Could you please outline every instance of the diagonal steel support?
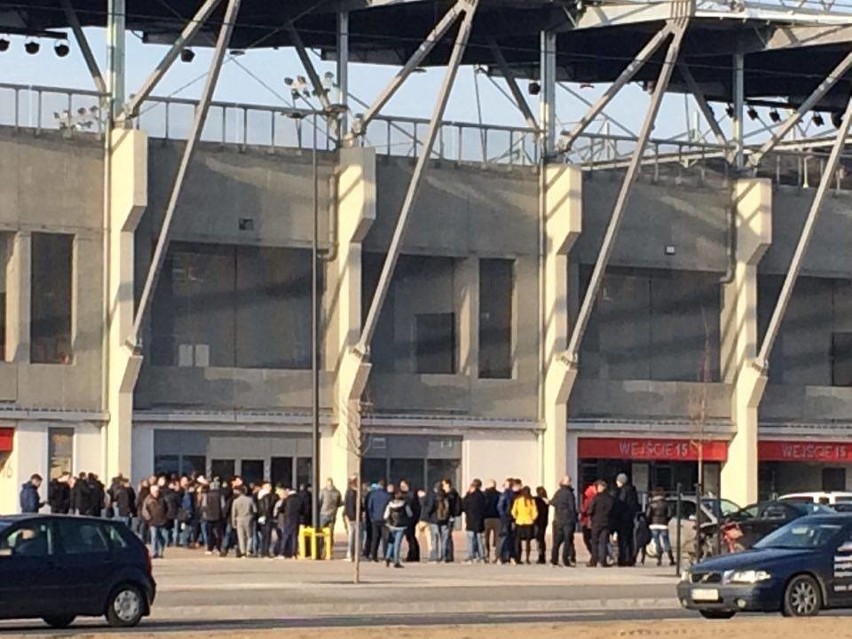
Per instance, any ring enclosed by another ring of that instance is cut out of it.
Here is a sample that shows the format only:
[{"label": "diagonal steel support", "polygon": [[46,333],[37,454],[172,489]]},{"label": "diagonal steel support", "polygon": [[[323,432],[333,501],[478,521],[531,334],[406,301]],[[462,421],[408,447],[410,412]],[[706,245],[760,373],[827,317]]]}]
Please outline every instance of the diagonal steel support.
[{"label": "diagonal steel support", "polygon": [[314,91],[323,109],[328,110],[331,104],[327,91],[323,85],[319,75],[309,55],[302,39],[294,25],[291,23],[287,25],[287,30],[291,38],[301,63],[306,73]]},{"label": "diagonal steel support", "polygon": [[192,130],[183,153],[154,253],[147,275],[134,320],[133,333],[130,337],[130,344],[135,347],[139,344],[141,326],[151,302],[151,297],[158,281],[168,246],[170,229],[191,160],[202,133],[220,74],[224,57],[231,39],[242,0],[229,0],[225,15],[216,44],[208,76],[196,109]]},{"label": "diagonal steel support", "polygon": [[129,119],[135,117],[141,105],[150,95],[180,55],[181,51],[190,44],[206,23],[222,0],[207,0],[190,20],[177,39],[164,56],[153,72],[146,80],[142,86],[124,107],[124,118]]},{"label": "diagonal steel support", "polygon": [[748,164],[749,168],[756,168],[766,154],[775,148],[793,128],[799,124],[803,119],[822,99],[852,68],[852,52],[850,52],[834,69],[801,105],[781,126],[770,139],[765,142],[749,159]]},{"label": "diagonal steel support", "polygon": [[687,23],[679,20],[673,28],[674,34],[658,77],[648,109],[629,165],[602,243],[590,282],[573,328],[564,360],[572,367],[576,368],[578,364],[580,343],[584,334],[606,270],[633,186],[638,176],[641,161],[657,116],[663,96],[668,87],[680,50]]},{"label": "diagonal steel support", "polygon": [[85,62],[98,92],[105,95],[107,92],[107,87],[106,82],[102,74],[76,13],[70,0],[61,0],[62,7],[67,21],[72,30],[76,41],[79,46]]},{"label": "diagonal steel support", "polygon": [[464,17],[457,35],[444,80],[439,92],[426,137],[415,167],[396,225],[373,298],[364,324],[360,338],[355,350],[362,355],[367,355],[399,256],[410,216],[418,197],[423,178],[438,134],[449,97],[471,33],[474,16],[480,0],[464,0]]},{"label": "diagonal steel support", "polygon": [[728,146],[728,142],[705,97],[694,77],[688,65],[683,62],[679,62],[677,66],[680,73],[684,79],[690,92],[695,100],[703,116],[707,122],[717,141],[724,146]]},{"label": "diagonal steel support", "polygon": [[447,33],[455,23],[459,15],[463,12],[472,12],[479,0],[458,0],[447,12],[440,21],[427,36],[416,51],[389,83],[363,115],[354,121],[352,127],[352,136],[362,136],[370,122],[379,114],[381,110],[394,95],[408,77],[416,70],[438,43]]},{"label": "diagonal steel support", "polygon": [[576,140],[612,100],[625,85],[629,83],[670,36],[672,28],[668,22],[645,46],[627,66],[613,83],[608,88],[567,135],[562,137],[561,144],[562,148],[569,150]]},{"label": "diagonal steel support", "polygon": [[496,41],[491,39],[489,44],[495,60],[500,68],[506,82],[518,108],[523,116],[528,126],[533,130],[538,131],[539,127],[538,123],[523,93],[518,85],[513,73]]},{"label": "diagonal steel support", "polygon": [[835,177],[852,123],[852,97],[850,97],[841,125],[836,134],[835,140],[796,248],[760,348],[756,358],[756,365],[765,376],[768,370],[768,361],[789,303],[823,203]]}]

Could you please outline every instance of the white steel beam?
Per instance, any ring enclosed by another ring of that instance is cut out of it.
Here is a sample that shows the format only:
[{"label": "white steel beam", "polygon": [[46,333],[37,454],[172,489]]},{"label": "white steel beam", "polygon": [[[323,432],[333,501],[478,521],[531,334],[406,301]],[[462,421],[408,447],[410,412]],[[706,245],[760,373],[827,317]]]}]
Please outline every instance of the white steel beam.
[{"label": "white steel beam", "polygon": [[151,301],[168,248],[170,229],[191,160],[202,133],[220,74],[224,57],[231,39],[242,0],[229,0],[224,19],[216,44],[209,72],[196,110],[191,133],[184,149],[161,229],[136,312],[130,344],[138,347],[141,326]]},{"label": "white steel beam", "polygon": [[832,149],[822,175],[787,273],[756,359],[756,365],[763,375],[767,374],[769,358],[790,300],[823,203],[835,177],[846,143],[846,139],[852,124],[852,97],[850,97],[841,125],[837,132]]},{"label": "white steel beam", "polygon": [[374,295],[369,308],[358,344],[354,349],[363,357],[367,355],[399,256],[410,216],[419,194],[420,189],[439,131],[448,100],[472,30],[473,19],[480,0],[464,0],[455,6],[463,4],[464,17],[460,26],[442,85],[440,89],[430,122],[430,126],[412,176],[388,250]]}]

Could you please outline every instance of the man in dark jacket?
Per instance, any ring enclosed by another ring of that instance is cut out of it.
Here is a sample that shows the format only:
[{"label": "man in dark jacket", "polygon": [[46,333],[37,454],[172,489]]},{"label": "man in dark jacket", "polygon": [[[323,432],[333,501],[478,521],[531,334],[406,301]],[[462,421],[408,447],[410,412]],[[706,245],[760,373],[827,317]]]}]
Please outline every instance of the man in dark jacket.
[{"label": "man in dark jacket", "polygon": [[163,489],[163,494],[166,505],[167,513],[167,537],[169,546],[175,546],[179,545],[179,539],[181,531],[181,524],[179,517],[182,499],[183,495],[178,481],[174,480]]},{"label": "man in dark jacket", "polygon": [[37,474],[33,474],[28,482],[22,485],[20,493],[20,508],[22,513],[38,513],[40,509],[44,504],[41,500],[38,492],[43,480],[41,476]]},{"label": "man in dark jacket", "polygon": [[258,494],[257,505],[258,526],[260,531],[260,557],[272,557],[272,552],[271,542],[272,536],[272,531],[275,525],[274,509],[277,499],[270,482],[266,481],[263,484]]},{"label": "man in dark jacket", "polygon": [[49,483],[48,490],[48,504],[50,508],[50,512],[54,514],[69,514],[71,506],[71,489],[69,483],[71,475],[67,472],[63,472],[59,477],[54,479]]},{"label": "man in dark jacket", "polygon": [[201,513],[203,520],[207,523],[208,535],[207,554],[212,555],[214,549],[221,555],[225,552],[224,541],[225,502],[219,482],[214,480],[207,491],[203,495],[201,503]]},{"label": "man in dark jacket", "polygon": [[162,558],[165,545],[166,545],[166,525],[168,521],[167,510],[167,506],[164,498],[160,491],[160,485],[155,485],[151,487],[150,493],[143,504],[142,516],[147,523],[149,528],[151,537],[152,555],[153,558]]},{"label": "man in dark jacket", "polygon": [[302,516],[302,499],[296,491],[290,491],[284,500],[279,518],[282,532],[281,543],[281,555],[287,559],[295,557],[297,548],[299,526]]},{"label": "man in dark jacket", "polygon": [[382,558],[386,557],[388,552],[387,545],[387,535],[386,535],[384,514],[388,504],[390,503],[394,490],[394,486],[389,484],[386,489],[380,487],[370,492],[367,502],[367,512],[369,517],[371,528],[371,541],[369,559],[375,562],[379,561],[378,549],[381,543],[383,551]]},{"label": "man in dark jacket", "polygon": [[87,473],[81,472],[75,482],[71,492],[71,513],[74,514],[84,515],[88,513],[89,507],[89,487]]},{"label": "man in dark jacket", "polygon": [[553,535],[553,545],[551,557],[551,565],[559,566],[559,550],[562,545],[562,564],[566,567],[576,563],[576,556],[574,544],[574,536],[578,519],[577,505],[571,477],[566,475],[561,481],[559,487],[550,501],[550,505],[554,508]]},{"label": "man in dark jacket", "polygon": [[134,505],[135,505],[129,480],[122,478],[120,482],[115,487],[113,491],[114,507],[114,511],[117,518],[129,526],[131,518],[133,517]]},{"label": "man in dark jacket", "polygon": [[599,565],[606,568],[610,565],[607,560],[608,550],[608,541],[610,532],[611,518],[615,500],[607,490],[607,485],[605,481],[599,480],[595,483],[597,495],[590,505],[588,511],[591,527],[593,555],[588,565],[592,567]]},{"label": "man in dark jacket", "polygon": [[629,481],[626,473],[620,473],[616,478],[617,498],[619,502],[619,514],[617,531],[619,552],[618,561],[619,566],[630,566],[635,565],[636,552],[634,531],[636,517],[641,511],[637,490]]},{"label": "man in dark jacket", "polygon": [[486,498],[481,489],[481,483],[480,479],[475,479],[471,484],[466,495],[462,500],[462,508],[465,518],[465,526],[467,545],[466,563],[472,563],[476,561],[485,561],[486,557],[484,550],[484,541]]},{"label": "man in dark jacket", "polygon": [[454,545],[453,536],[456,520],[460,518],[462,514],[462,500],[457,490],[453,487],[452,482],[448,477],[442,481],[442,487],[447,499],[450,514],[450,518],[447,523],[447,527],[445,535],[446,542],[444,548],[444,562],[449,563],[454,562]]},{"label": "man in dark jacket", "polygon": [[486,489],[484,490],[485,502],[484,529],[485,561],[497,560],[498,539],[499,541],[501,523],[498,509],[498,505],[500,498],[500,494],[497,489],[495,480],[491,479],[487,483]]},{"label": "man in dark jacket", "polygon": [[350,477],[347,489],[344,495],[344,521],[347,533],[347,552],[346,557],[347,561],[354,561],[356,557],[356,553],[360,551],[358,540],[359,533],[358,518],[358,505],[357,476]]},{"label": "man in dark jacket", "polygon": [[406,563],[416,563],[420,561],[420,548],[416,533],[416,525],[419,520],[421,508],[420,503],[415,492],[411,490],[410,483],[406,480],[400,481],[400,490],[402,494],[402,498],[412,515],[408,518],[406,529],[404,535],[408,549],[407,554],[405,559]]}]

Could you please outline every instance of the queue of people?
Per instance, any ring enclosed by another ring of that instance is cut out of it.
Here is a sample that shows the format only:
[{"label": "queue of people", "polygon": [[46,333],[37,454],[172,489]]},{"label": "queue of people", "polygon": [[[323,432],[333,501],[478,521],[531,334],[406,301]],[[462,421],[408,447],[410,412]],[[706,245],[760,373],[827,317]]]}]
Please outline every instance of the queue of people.
[{"label": "queue of people", "polygon": [[[612,489],[601,479],[588,486],[578,500],[570,477],[565,475],[551,498],[542,485],[533,490],[518,478],[507,478],[499,489],[495,480],[473,480],[462,497],[449,478],[436,483],[430,490],[414,490],[406,479],[395,485],[380,481],[360,489],[360,503],[357,478],[352,476],[343,495],[330,478],[318,497],[319,527],[334,530],[341,507],[347,536],[347,560],[353,561],[358,553],[367,560],[401,568],[406,563],[448,563],[456,560],[453,531],[463,527],[465,542],[464,563],[528,564],[533,563],[568,567],[577,565],[575,533],[580,532],[590,557],[588,566],[632,566],[645,560],[645,546],[653,541],[659,566],[665,553],[674,564],[668,530],[671,515],[662,489],[656,489],[646,509],[642,509],[636,489],[624,474],[619,474]],[[153,558],[161,558],[169,545],[203,549],[209,555],[227,556],[232,548],[237,557],[296,558],[300,528],[312,525],[313,499],[310,486],[302,485],[296,490],[266,481],[246,484],[240,476],[229,479],[166,475],[152,476],[133,486],[128,478],[115,477],[107,489],[94,473],[75,476],[65,473],[49,483],[47,502],[40,501],[41,476],[33,475],[20,494],[21,512],[37,512],[46,505],[54,513],[100,516],[122,520],[150,547]],[[548,558],[548,535],[552,545]]]}]

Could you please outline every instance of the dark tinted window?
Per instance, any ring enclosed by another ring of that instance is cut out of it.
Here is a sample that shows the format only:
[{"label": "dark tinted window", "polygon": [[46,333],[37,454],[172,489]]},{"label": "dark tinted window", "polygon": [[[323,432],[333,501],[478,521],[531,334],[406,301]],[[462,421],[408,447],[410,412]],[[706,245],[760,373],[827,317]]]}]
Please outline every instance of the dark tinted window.
[{"label": "dark tinted window", "polygon": [[124,549],[128,547],[128,544],[117,525],[111,524],[105,527],[108,538],[113,548],[118,549]]},{"label": "dark tinted window", "polygon": [[64,554],[83,554],[106,553],[110,552],[109,544],[103,528],[98,522],[66,520],[56,522]]}]

